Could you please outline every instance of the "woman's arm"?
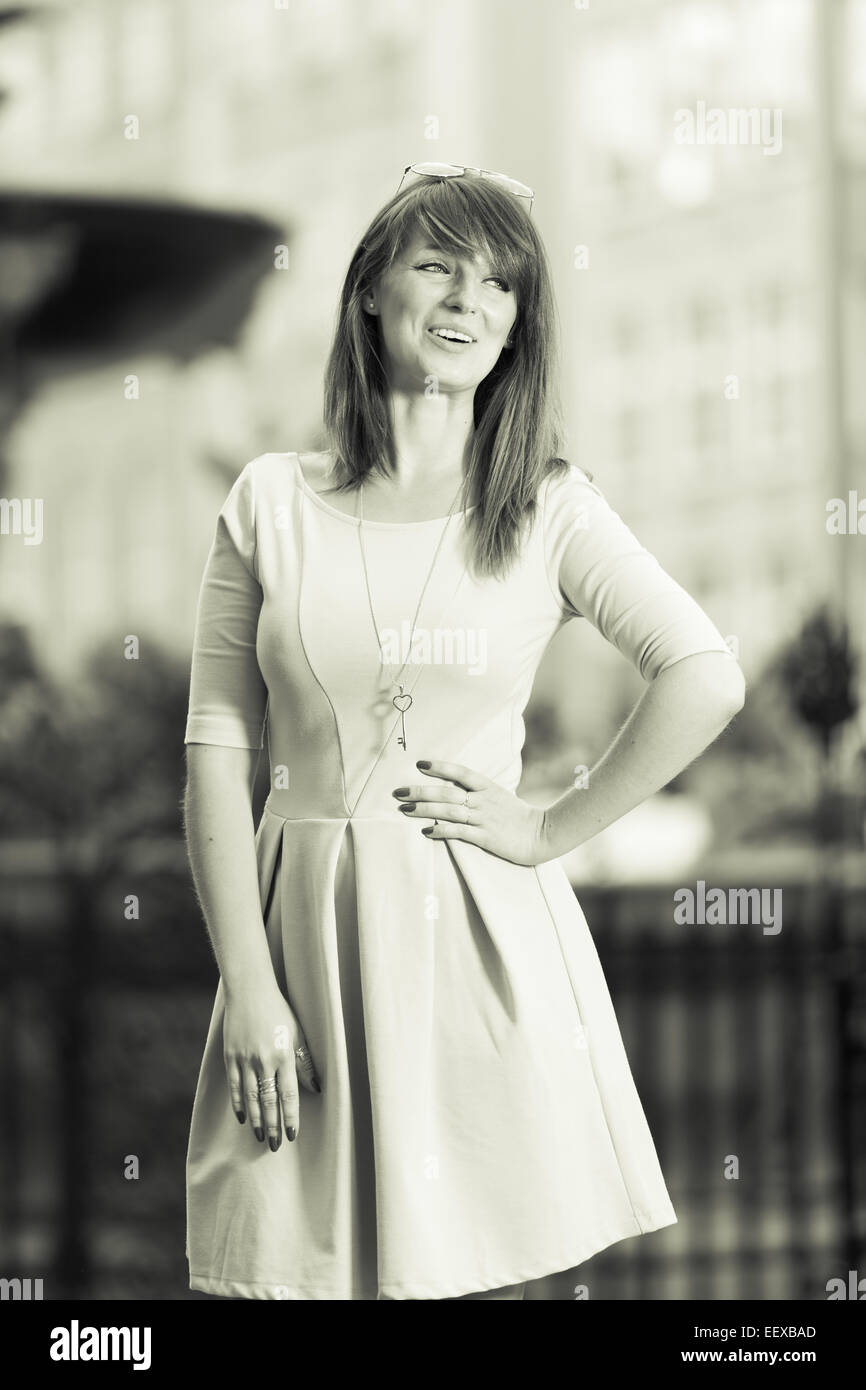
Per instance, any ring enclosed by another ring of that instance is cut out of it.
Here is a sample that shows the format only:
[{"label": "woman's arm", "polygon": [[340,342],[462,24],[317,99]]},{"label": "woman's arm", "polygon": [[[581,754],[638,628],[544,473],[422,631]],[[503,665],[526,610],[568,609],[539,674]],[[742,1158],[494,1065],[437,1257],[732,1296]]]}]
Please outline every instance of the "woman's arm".
[{"label": "woman's arm", "polygon": [[744,704],[745,684],[740,666],[725,653],[706,652],[686,657],[664,670],[652,681],[607,751],[589,772],[587,788],[570,790],[545,811],[542,834],[547,850],[545,859],[555,859],[578,847],[666,785],[714,741]]},{"label": "woman's arm", "polygon": [[[248,1113],[255,1138],[277,1152],[281,1144],[281,1123],[290,1141],[295,1140],[300,1124],[298,1080],[310,1091],[322,1090],[303,1030],[280,988],[273,967],[262,914],[251,800],[260,750],[192,742],[187,745],[188,774],[184,805],[186,838],[192,874],[220,972],[225,998],[223,1049],[229,1093],[237,1119],[243,1124]],[[260,1097],[258,1093],[258,1078],[273,1077],[277,1088]],[[307,1047],[306,1060],[296,1063],[296,1048]]]},{"label": "woman's arm", "polygon": [[261,997],[262,990],[278,988],[265,933],[259,890],[252,806],[252,792],[260,750],[195,743],[187,744],[187,780],[184,804],[184,822],[188,855],[193,878],[228,1001],[236,997]]},{"label": "woman's arm", "polygon": [[632,664],[649,686],[611,746],[589,774],[587,789],[572,789],[546,810],[530,804],[474,769],[461,764],[424,759],[415,764],[432,782],[393,789],[405,815],[434,821],[420,831],[432,840],[460,838],[519,865],[539,865],[576,848],[667,784],[720,734],[744,703],[745,683],[741,670],[722,635],[699,605],[657,562],[610,507],[599,488],[576,468],[545,492],[545,555],[549,584],[564,616],[586,617]]}]

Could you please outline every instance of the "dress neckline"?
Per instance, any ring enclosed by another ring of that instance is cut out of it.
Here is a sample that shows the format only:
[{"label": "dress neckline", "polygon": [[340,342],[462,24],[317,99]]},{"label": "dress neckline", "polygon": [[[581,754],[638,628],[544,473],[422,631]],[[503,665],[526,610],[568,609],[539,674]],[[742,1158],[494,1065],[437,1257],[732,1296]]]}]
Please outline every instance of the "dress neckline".
[{"label": "dress neckline", "polygon": [[[299,454],[294,451],[289,456],[294,460],[301,487],[322,510],[357,528],[361,524],[361,519],[328,504],[311,486],[304,475],[300,462]],[[363,517],[364,528],[391,530],[437,525],[442,525],[450,518],[444,516],[424,520],[396,522],[377,521]],[[476,509],[472,506],[452,513],[453,517],[461,517]]]}]

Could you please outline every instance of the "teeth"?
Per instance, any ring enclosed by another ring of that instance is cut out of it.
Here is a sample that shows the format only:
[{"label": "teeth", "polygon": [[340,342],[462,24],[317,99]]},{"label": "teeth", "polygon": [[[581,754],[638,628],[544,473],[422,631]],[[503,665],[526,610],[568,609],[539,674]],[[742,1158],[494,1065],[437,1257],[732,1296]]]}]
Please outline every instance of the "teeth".
[{"label": "teeth", "polygon": [[470,342],[473,340],[466,335],[463,335],[451,330],[443,329],[437,329],[433,332],[438,336],[442,336],[450,340],[465,342]]}]

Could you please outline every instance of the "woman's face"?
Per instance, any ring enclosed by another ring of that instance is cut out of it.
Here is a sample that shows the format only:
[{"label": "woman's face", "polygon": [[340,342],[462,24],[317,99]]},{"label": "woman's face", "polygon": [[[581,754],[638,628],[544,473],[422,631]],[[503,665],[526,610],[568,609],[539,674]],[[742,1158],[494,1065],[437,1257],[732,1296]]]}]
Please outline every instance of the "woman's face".
[{"label": "woman's face", "polygon": [[[481,254],[472,259],[438,249],[419,233],[412,238],[371,291],[380,321],[384,362],[391,389],[455,393],[474,390],[496,364],[517,314],[516,292]],[[365,294],[364,304],[368,311],[369,296]]]}]

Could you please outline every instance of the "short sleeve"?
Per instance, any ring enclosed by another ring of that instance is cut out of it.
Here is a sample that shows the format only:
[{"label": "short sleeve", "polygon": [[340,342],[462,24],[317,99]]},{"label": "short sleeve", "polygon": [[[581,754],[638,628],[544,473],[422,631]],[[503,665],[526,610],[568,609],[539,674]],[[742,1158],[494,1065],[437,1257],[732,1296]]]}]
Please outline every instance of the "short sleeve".
[{"label": "short sleeve", "polygon": [[218,515],[214,539],[207,559],[198,600],[192,657],[188,714],[184,742],[261,749],[268,691],[259,667],[256,652],[257,625],[263,596],[256,569],[255,505],[253,463],[248,463],[233,485]]},{"label": "short sleeve", "polygon": [[651,553],[645,549],[607,501],[600,489],[582,470],[572,465],[568,472],[549,478],[545,501],[545,546],[550,582],[565,617],[585,617],[649,681],[687,656],[716,651],[735,659],[718,629],[697,602],[665,571]]}]

